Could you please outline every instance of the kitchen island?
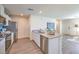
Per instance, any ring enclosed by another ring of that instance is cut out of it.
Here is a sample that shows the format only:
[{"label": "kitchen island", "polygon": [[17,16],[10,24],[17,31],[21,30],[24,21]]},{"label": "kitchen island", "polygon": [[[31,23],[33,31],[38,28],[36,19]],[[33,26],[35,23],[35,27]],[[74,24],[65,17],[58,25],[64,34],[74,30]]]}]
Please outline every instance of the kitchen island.
[{"label": "kitchen island", "polygon": [[57,33],[53,34],[55,35],[50,35],[46,33],[41,33],[40,36],[40,49],[41,49],[43,53],[48,54],[61,54],[62,52],[62,35],[61,35]]},{"label": "kitchen island", "polygon": [[48,54],[60,54],[62,49],[62,35],[61,35],[57,33],[56,33],[53,35],[51,35],[46,32],[40,32],[40,30],[33,30],[32,33],[32,38],[35,44],[40,48],[43,53]]}]

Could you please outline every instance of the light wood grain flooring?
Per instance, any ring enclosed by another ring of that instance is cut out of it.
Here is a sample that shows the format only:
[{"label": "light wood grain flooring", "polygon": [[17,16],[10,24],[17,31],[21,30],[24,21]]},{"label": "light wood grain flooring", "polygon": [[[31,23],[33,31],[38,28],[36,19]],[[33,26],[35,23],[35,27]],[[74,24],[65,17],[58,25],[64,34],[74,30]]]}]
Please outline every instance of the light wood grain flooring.
[{"label": "light wood grain flooring", "polygon": [[34,42],[28,39],[20,39],[15,43],[13,44],[12,48],[11,48],[9,53],[12,54],[42,54],[41,50],[36,46]]}]

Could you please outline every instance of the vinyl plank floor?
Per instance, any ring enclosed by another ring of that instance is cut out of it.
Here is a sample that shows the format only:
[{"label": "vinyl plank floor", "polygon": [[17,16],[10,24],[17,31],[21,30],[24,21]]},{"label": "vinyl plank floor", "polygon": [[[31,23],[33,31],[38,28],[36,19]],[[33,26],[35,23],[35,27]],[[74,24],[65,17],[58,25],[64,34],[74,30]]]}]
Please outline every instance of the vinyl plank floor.
[{"label": "vinyl plank floor", "polygon": [[41,50],[36,46],[34,42],[28,39],[19,39],[16,43],[15,42],[10,50],[9,54],[42,54]]}]

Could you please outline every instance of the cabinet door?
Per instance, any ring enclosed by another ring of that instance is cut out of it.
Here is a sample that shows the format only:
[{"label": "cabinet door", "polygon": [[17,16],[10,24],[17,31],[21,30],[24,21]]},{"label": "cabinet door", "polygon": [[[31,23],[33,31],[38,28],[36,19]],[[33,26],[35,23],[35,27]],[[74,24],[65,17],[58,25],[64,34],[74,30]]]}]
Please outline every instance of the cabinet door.
[{"label": "cabinet door", "polygon": [[60,52],[60,38],[56,38],[52,39],[49,39],[48,44],[48,53],[51,54],[59,54]]},{"label": "cabinet door", "polygon": [[36,44],[40,47],[40,34],[39,33],[35,33],[33,32],[32,36],[34,37],[32,37]]},{"label": "cabinet door", "polygon": [[0,42],[0,54],[4,54],[5,52],[5,39],[3,38]]}]

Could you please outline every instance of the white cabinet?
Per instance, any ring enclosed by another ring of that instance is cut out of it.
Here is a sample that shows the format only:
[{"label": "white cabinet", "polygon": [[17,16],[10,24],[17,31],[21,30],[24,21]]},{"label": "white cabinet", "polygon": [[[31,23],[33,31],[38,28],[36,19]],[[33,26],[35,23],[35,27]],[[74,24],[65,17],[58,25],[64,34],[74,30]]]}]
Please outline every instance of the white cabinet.
[{"label": "white cabinet", "polygon": [[3,40],[0,40],[0,54],[5,54],[5,38],[0,38],[1,39]]},{"label": "white cabinet", "polygon": [[51,54],[58,54],[62,53],[62,43],[61,45],[62,41],[61,37],[59,37],[57,38],[49,39],[48,42],[48,53]]},{"label": "white cabinet", "polygon": [[40,33],[38,32],[32,32],[32,38],[39,47],[40,47]]}]

